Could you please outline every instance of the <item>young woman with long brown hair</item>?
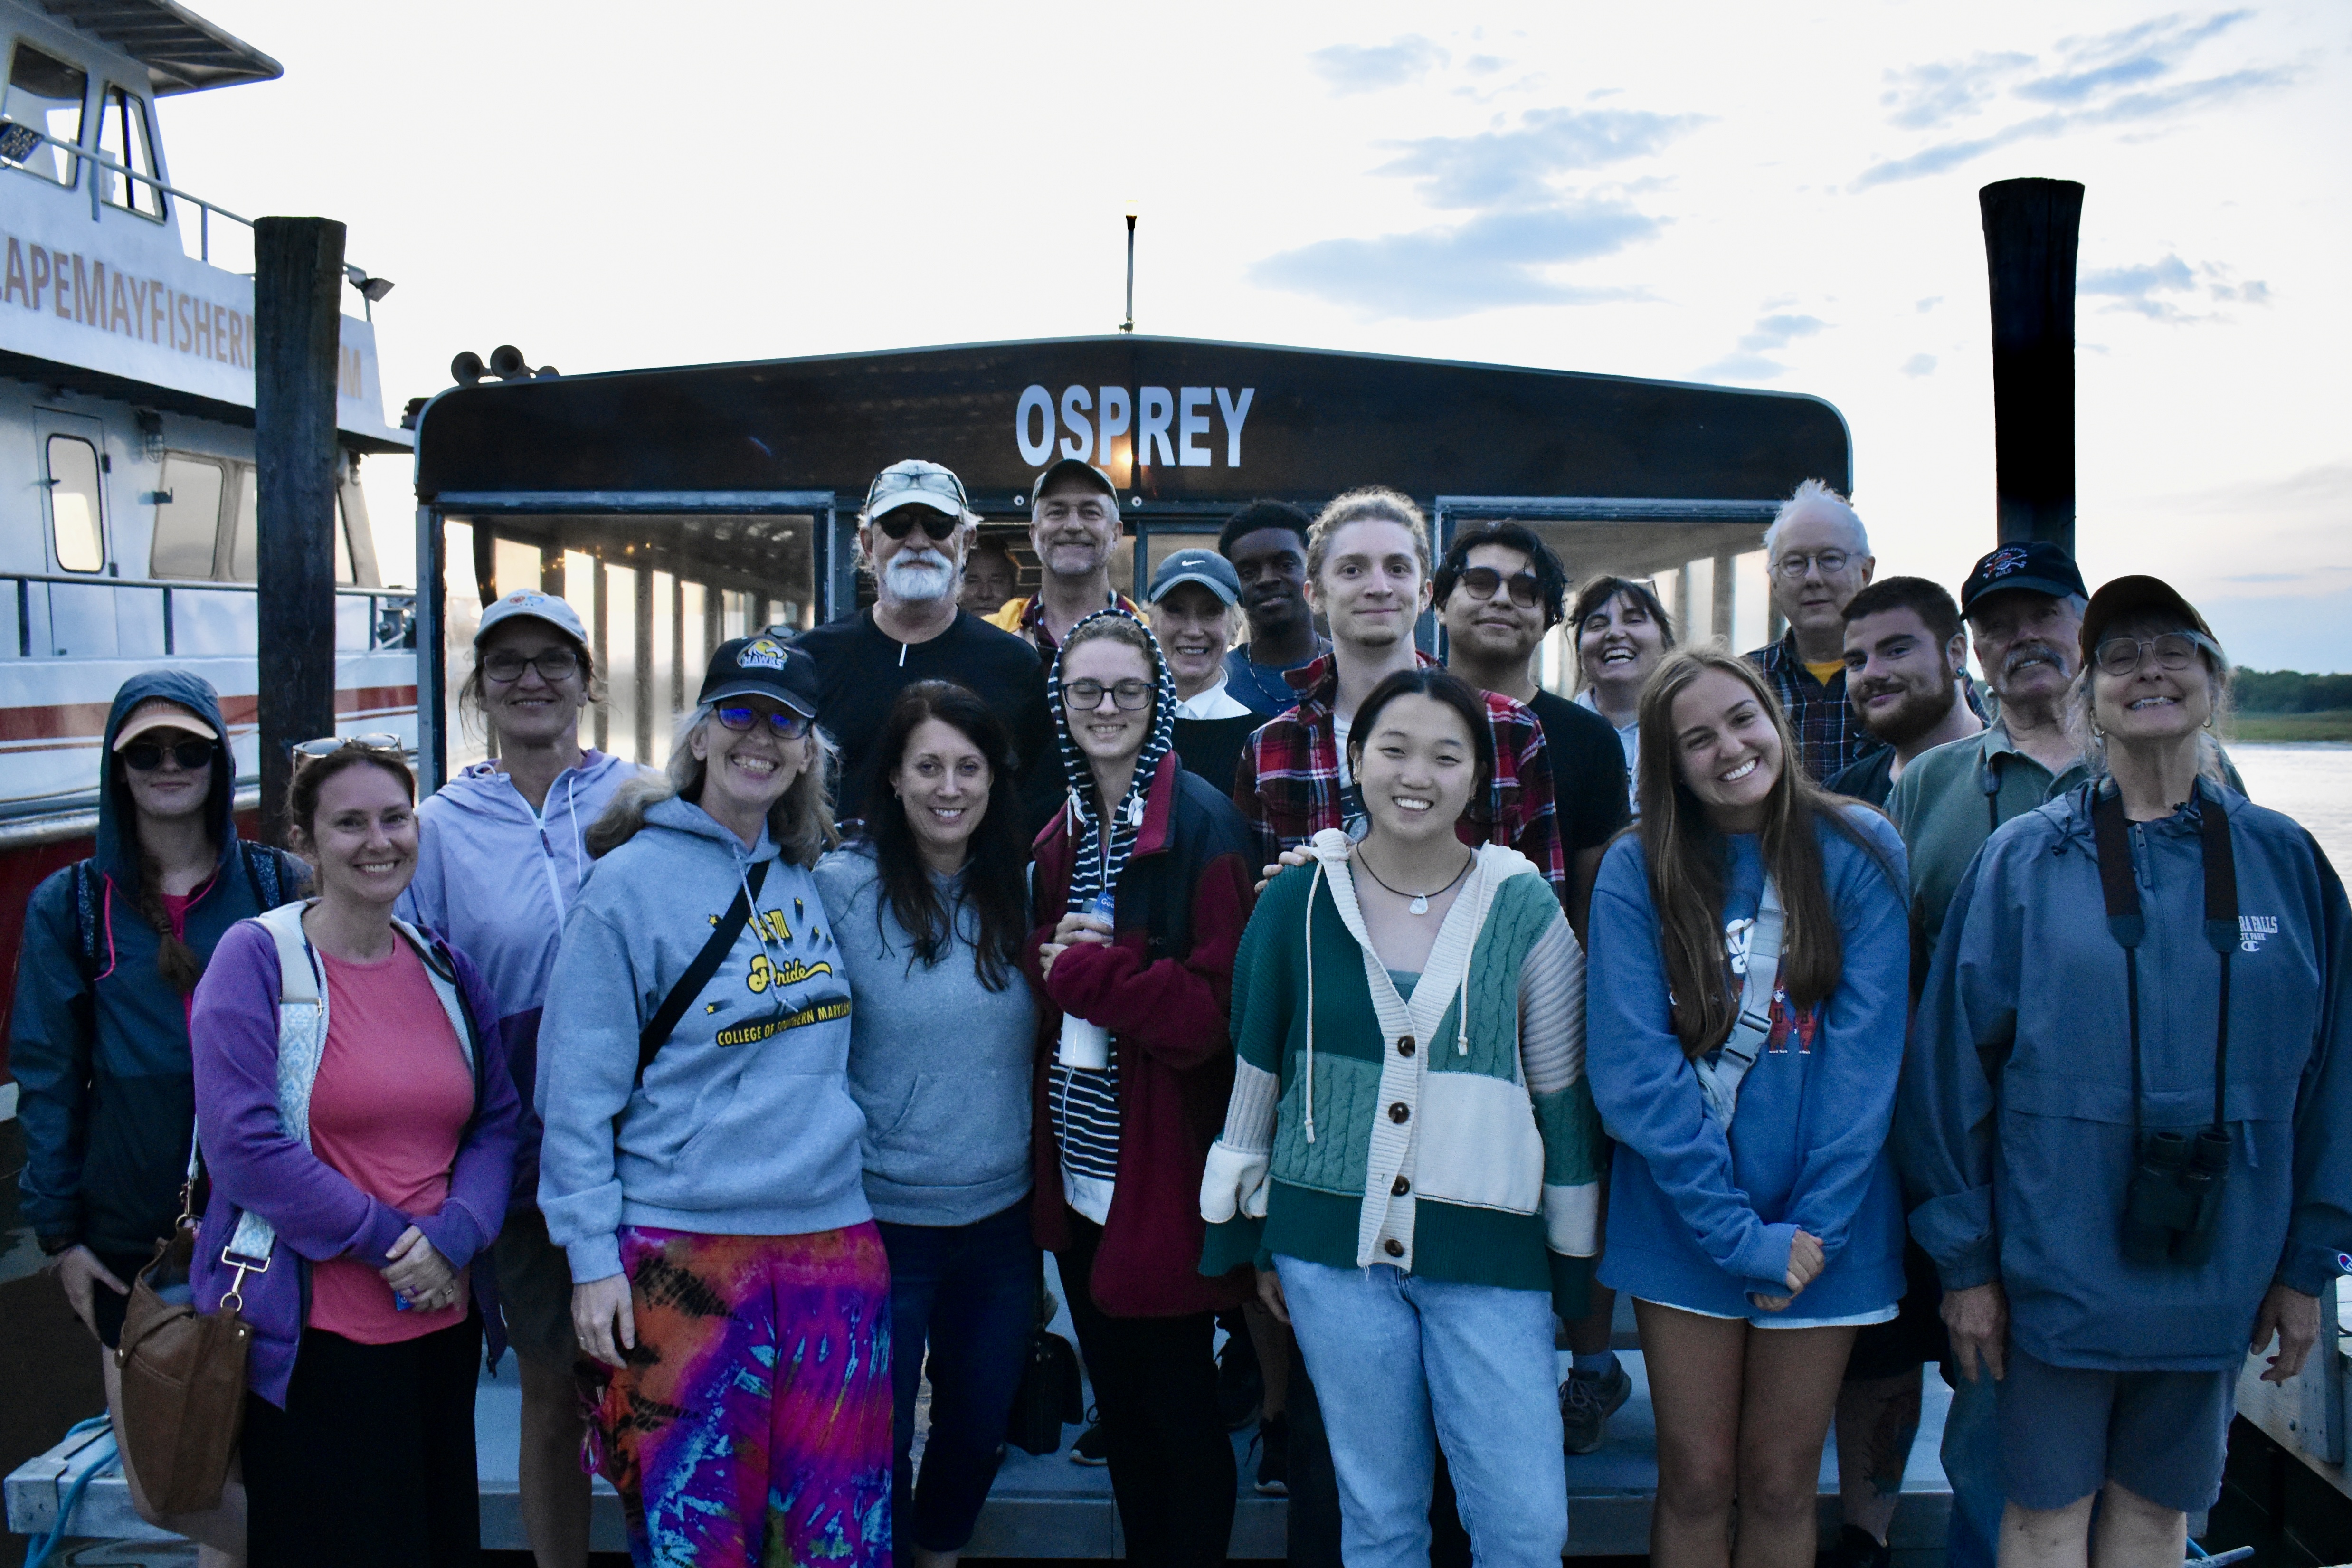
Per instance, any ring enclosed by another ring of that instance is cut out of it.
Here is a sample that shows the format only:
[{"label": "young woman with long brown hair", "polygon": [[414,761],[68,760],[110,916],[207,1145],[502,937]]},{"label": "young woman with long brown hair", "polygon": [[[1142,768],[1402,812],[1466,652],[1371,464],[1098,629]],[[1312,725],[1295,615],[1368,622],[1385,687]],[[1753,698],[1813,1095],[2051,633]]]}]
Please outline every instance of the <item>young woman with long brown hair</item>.
[{"label": "young woman with long brown hair", "polygon": [[1826,795],[1805,776],[1784,716],[1754,667],[1719,650],[1676,652],[1660,666],[1641,699],[1641,822],[1609,851],[1594,894],[1588,990],[1588,1073],[1602,1120],[1616,1138],[1603,1281],[1634,1296],[1658,1428],[1660,1479],[1650,1548],[1661,1568],[1729,1563],[1735,1499],[1742,1568],[1811,1564],[1815,1550],[1814,1497],[1822,1447],[1856,1326],[1892,1318],[1902,1291],[1900,1195],[1885,1142],[1904,1047],[1908,957],[1902,843],[1877,812]]}]

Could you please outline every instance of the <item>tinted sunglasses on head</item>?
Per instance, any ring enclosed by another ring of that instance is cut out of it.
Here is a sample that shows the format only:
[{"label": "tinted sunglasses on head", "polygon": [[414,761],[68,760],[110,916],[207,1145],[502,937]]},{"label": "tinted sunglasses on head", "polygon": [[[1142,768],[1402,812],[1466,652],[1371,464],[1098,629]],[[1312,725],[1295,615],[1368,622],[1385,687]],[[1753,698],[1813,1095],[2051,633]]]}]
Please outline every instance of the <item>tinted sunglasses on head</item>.
[{"label": "tinted sunglasses on head", "polygon": [[325,757],[348,748],[386,752],[404,757],[407,745],[399,735],[388,732],[370,732],[348,736],[331,735],[295,743],[289,750],[298,760],[314,760]]},{"label": "tinted sunglasses on head", "polygon": [[812,722],[808,717],[787,710],[766,712],[746,706],[721,706],[714,709],[714,715],[725,729],[740,732],[751,731],[761,718],[765,718],[769,731],[778,739],[794,740],[805,737]]},{"label": "tinted sunglasses on head", "polygon": [[1511,603],[1521,608],[1535,608],[1543,602],[1543,588],[1540,579],[1533,572],[1522,571],[1507,579],[1493,567],[1476,566],[1464,570],[1456,581],[1475,600],[1490,601],[1498,590],[1507,586]]},{"label": "tinted sunglasses on head", "polygon": [[2175,632],[2147,638],[2114,637],[2102,641],[2095,651],[2095,662],[2100,672],[2110,677],[2126,677],[2139,669],[2146,657],[2152,652],[2159,668],[2167,671],[2182,671],[2197,659],[2200,649],[2210,653],[2218,663],[2221,658],[2221,649],[2212,640],[2194,632]]},{"label": "tinted sunglasses on head", "polygon": [[959,517],[970,510],[962,485],[952,472],[936,466],[919,468],[897,465],[877,475],[870,486],[865,510],[870,518],[876,503],[908,491],[920,490],[950,499],[954,505],[937,509]]},{"label": "tinted sunglasses on head", "polygon": [[208,767],[214,756],[215,742],[210,740],[192,739],[167,745],[152,742],[133,742],[123,747],[120,754],[126,765],[133,771],[146,772],[160,768],[167,753],[182,771],[197,772]]}]

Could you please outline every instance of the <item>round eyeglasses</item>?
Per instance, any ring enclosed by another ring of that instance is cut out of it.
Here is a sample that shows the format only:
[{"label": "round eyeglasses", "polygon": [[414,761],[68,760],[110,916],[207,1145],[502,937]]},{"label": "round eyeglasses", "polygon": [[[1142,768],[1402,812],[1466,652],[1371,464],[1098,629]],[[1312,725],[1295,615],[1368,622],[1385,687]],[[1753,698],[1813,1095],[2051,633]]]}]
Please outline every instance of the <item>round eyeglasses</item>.
[{"label": "round eyeglasses", "polygon": [[1118,710],[1138,711],[1149,707],[1153,694],[1153,683],[1139,679],[1129,678],[1108,686],[1093,679],[1081,679],[1065,683],[1062,691],[1066,707],[1074,711],[1089,712],[1098,710],[1107,692]]},{"label": "round eyeglasses", "polygon": [[2210,639],[2195,632],[2174,632],[2146,638],[2113,637],[2101,642],[2095,651],[2094,661],[2101,674],[2113,678],[2127,677],[2138,670],[2148,655],[2152,653],[2159,668],[2173,673],[2186,668],[2204,651],[2218,662],[2222,658],[2221,647]]},{"label": "round eyeglasses", "polygon": [[503,684],[520,681],[526,669],[535,669],[542,681],[552,685],[578,674],[580,663],[577,654],[570,648],[558,647],[545,649],[536,655],[526,657],[509,649],[495,649],[482,657],[480,668],[487,679]]},{"label": "round eyeglasses", "polygon": [[1543,600],[1543,584],[1533,572],[1522,571],[1507,578],[1493,567],[1478,566],[1465,569],[1458,575],[1457,582],[1473,598],[1481,601],[1491,601],[1498,591],[1507,587],[1509,601],[1517,607],[1525,609],[1536,608]]}]

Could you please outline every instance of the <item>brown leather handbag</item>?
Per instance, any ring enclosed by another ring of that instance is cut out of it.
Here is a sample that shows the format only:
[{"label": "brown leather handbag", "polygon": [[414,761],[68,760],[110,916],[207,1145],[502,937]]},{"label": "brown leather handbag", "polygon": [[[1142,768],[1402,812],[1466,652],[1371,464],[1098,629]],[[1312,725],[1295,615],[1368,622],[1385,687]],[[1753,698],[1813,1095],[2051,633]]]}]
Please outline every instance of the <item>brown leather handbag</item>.
[{"label": "brown leather handbag", "polygon": [[163,1514],[199,1512],[217,1507],[241,1434],[252,1328],[240,1315],[241,1300],[234,1283],[215,1313],[199,1312],[189,1300],[169,1300],[167,1279],[186,1280],[196,1238],[192,1210],[193,1181],[173,1237],[158,1243],[155,1256],[134,1279],[116,1353],[121,1390],[121,1431],[124,1458],[151,1505]]}]

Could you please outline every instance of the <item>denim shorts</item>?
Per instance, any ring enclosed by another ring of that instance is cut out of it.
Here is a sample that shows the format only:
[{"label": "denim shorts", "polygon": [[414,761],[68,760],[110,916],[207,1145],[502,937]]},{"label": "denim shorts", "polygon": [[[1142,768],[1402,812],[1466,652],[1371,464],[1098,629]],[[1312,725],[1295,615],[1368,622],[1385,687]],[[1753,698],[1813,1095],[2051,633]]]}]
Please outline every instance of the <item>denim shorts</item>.
[{"label": "denim shorts", "polygon": [[2043,1510],[2066,1507],[2097,1491],[2110,1479],[2158,1506],[2191,1513],[2210,1507],[2219,1498],[2230,1425],[2234,1412],[2235,1372],[2121,1372],[2050,1365],[2021,1352],[2012,1342],[2007,1351],[2005,1376],[1996,1383],[2002,1487],[2008,1500],[2026,1509]]}]

